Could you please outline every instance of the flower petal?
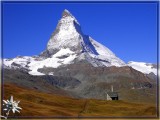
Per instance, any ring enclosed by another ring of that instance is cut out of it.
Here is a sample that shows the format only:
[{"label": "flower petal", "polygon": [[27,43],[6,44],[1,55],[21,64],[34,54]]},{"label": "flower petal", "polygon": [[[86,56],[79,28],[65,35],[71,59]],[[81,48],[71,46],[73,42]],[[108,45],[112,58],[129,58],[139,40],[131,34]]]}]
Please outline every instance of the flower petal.
[{"label": "flower petal", "polygon": [[20,111],[16,109],[14,110],[20,113]]},{"label": "flower petal", "polygon": [[0,115],[0,117],[7,119],[7,117]]},{"label": "flower petal", "polygon": [[12,112],[15,113],[15,109],[13,107]]},{"label": "flower petal", "polygon": [[2,101],[6,104],[7,104],[7,101],[5,100]]},{"label": "flower petal", "polygon": [[5,111],[9,109],[5,108],[3,110]]},{"label": "flower petal", "polygon": [[20,107],[16,107],[16,109],[23,109]]}]

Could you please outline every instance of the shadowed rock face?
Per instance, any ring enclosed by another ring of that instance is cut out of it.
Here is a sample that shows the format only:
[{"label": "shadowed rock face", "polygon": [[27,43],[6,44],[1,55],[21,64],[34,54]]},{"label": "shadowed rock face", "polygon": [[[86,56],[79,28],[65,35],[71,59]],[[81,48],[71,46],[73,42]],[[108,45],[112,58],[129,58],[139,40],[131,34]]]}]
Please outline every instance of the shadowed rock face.
[{"label": "shadowed rock face", "polygon": [[158,78],[159,77],[154,74],[154,73],[150,73],[146,75],[149,77],[149,78],[155,80],[156,82]]},{"label": "shadowed rock face", "polygon": [[[139,72],[132,68],[127,66],[123,67],[114,67],[116,66],[108,67],[94,67],[87,63],[83,62],[81,63],[73,64],[66,66],[55,69],[53,68],[45,68],[39,69],[39,71],[44,73],[47,74],[51,72],[54,72],[54,75],[61,76],[71,76],[76,78],[82,81],[89,81],[87,80],[94,77],[95,79],[96,77],[96,82],[103,81],[114,82],[111,80],[109,80],[109,78],[113,78],[117,77],[122,76],[128,77],[134,79],[134,81],[142,82],[147,81],[148,83],[150,79],[145,75],[143,73]],[[87,76],[84,78],[80,78],[76,76],[80,75]]]},{"label": "shadowed rock face", "polygon": [[[143,98],[147,97],[150,93],[151,92],[155,98],[156,94],[156,82],[148,77],[148,76],[132,68],[127,66],[123,67],[114,67],[116,66],[110,67],[94,67],[88,63],[82,62],[81,63],[73,64],[66,67],[62,67],[57,69],[49,68],[47,68],[39,69],[39,71],[47,73],[54,72],[54,75],[58,76],[62,76],[66,77],[70,76],[70,77],[78,79],[81,83],[76,87],[73,90],[74,93],[79,95],[80,97],[89,98],[102,99],[106,99],[106,95],[105,92],[110,92],[112,84],[114,88],[114,91],[119,92],[120,96],[120,99],[128,99],[127,96],[133,93],[130,92],[132,91],[136,91],[135,93],[136,95],[131,97],[134,97],[139,94],[138,92],[142,91],[141,96],[143,93]],[[149,91],[148,93],[145,91]]]},{"label": "shadowed rock face", "polygon": [[81,82],[78,80],[74,78],[69,77],[55,76],[36,76],[29,75],[28,73],[24,71],[11,69],[12,70],[6,69],[4,69],[4,76],[3,80],[4,84],[6,84],[10,83],[15,84],[23,88],[27,88],[39,91],[41,92],[50,93],[66,96],[72,96],[76,97],[76,95],[74,95],[66,90],[64,89],[72,89],[79,85]]}]

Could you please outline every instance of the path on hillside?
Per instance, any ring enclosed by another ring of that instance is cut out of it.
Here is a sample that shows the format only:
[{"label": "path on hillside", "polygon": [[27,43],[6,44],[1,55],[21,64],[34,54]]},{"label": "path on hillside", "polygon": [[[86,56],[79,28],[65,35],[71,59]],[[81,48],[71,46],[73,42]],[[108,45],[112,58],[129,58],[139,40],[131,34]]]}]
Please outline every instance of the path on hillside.
[{"label": "path on hillside", "polygon": [[87,107],[88,102],[89,104],[89,100],[85,100],[82,110],[78,113],[78,117],[81,117],[81,113],[85,112],[85,111]]}]

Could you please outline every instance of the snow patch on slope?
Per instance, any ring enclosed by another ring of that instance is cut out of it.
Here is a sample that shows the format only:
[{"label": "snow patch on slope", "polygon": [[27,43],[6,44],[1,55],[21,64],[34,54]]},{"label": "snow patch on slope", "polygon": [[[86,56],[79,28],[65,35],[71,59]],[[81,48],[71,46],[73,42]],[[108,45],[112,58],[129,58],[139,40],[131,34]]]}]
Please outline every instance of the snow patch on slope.
[{"label": "snow patch on slope", "polygon": [[13,63],[20,65],[22,67],[26,67],[27,64],[32,61],[33,58],[28,56],[24,56],[22,57],[18,57],[11,59],[3,59],[3,62],[6,67],[10,67],[11,69],[12,65],[13,64],[15,64]]},{"label": "snow patch on slope", "polygon": [[[76,54],[68,48],[65,49],[61,49],[55,54],[50,58],[43,59],[41,58],[36,57],[38,58],[36,58],[27,56],[21,57],[17,57],[13,59],[3,59],[4,67],[8,68],[12,68],[16,69],[25,68],[29,71],[28,73],[32,75],[46,75],[40,72],[38,72],[38,69],[45,67],[49,67],[56,68],[62,65],[71,64],[76,57]],[[63,56],[65,56],[66,54],[66,57],[63,58]],[[62,58],[58,58],[58,57],[62,57]]]},{"label": "snow patch on slope", "polygon": [[[46,75],[40,72],[38,72],[38,70],[39,68],[48,67],[56,68],[62,65],[71,64],[76,57],[76,53],[75,55],[74,52],[68,49],[62,49],[50,58],[43,59],[30,57],[27,56],[19,58],[19,57],[12,59],[4,59],[4,65],[9,68],[10,68],[14,67],[13,63],[16,63],[17,64],[19,68],[25,68],[29,70],[29,72],[28,73],[32,75]],[[62,55],[67,55],[67,57],[63,58],[56,58],[59,57],[64,56]]]},{"label": "snow patch on slope", "polygon": [[58,53],[54,55],[50,58],[45,59],[41,61],[34,61],[28,65],[30,70],[32,70],[28,73],[34,75],[35,75],[39,74],[38,70],[39,68],[48,67],[56,68],[62,65],[71,64],[72,62],[76,57],[76,55],[74,54],[70,54],[67,58],[61,59],[56,57],[59,57],[66,54],[67,53],[74,53],[68,50],[66,53],[62,51],[64,51],[64,49],[61,49]]},{"label": "snow patch on slope", "polygon": [[135,69],[143,73],[148,74],[152,72],[156,75],[157,75],[157,70],[155,67],[154,69],[151,63],[139,62],[130,61],[129,63],[128,61],[128,66],[130,66]]},{"label": "snow patch on slope", "polygon": [[62,49],[52,56],[55,57],[60,57],[66,55],[74,54],[75,53],[68,48],[64,49],[63,47]]}]

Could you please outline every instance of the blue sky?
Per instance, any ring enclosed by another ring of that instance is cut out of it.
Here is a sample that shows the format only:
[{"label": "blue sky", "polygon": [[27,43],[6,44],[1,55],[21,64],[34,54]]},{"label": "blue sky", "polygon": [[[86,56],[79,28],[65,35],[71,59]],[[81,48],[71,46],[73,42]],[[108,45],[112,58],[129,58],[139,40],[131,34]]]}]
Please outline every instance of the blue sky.
[{"label": "blue sky", "polygon": [[24,56],[28,56],[37,55],[41,53],[46,47],[47,43],[59,20],[64,9],[68,9],[77,19],[81,25],[82,30],[85,34],[89,35],[94,39],[107,47],[112,51],[120,58],[126,62],[131,61],[141,61],[155,63],[157,62],[157,3],[105,3],[3,3],[3,54],[4,58],[11,58],[15,57],[19,55]]}]

